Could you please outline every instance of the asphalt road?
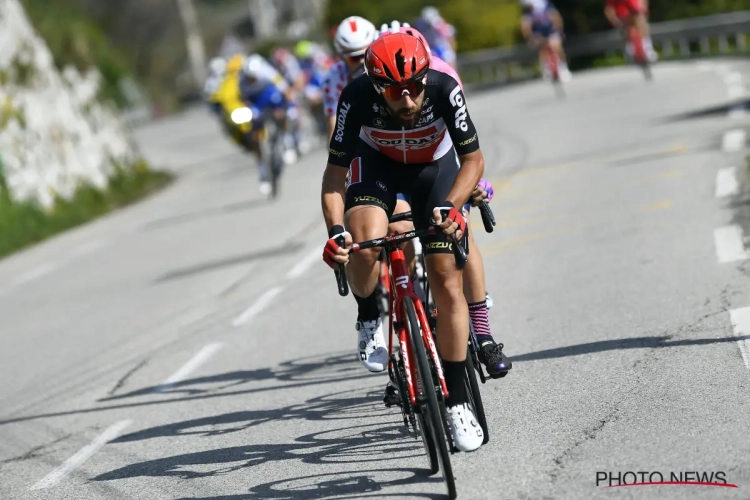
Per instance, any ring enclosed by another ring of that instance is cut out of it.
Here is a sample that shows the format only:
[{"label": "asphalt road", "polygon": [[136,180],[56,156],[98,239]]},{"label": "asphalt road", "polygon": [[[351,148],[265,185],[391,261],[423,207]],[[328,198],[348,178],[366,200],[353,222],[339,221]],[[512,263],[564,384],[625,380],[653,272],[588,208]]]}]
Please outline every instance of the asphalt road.
[{"label": "asphalt road", "polygon": [[[0,262],[0,499],[200,499],[439,498],[446,492],[440,477],[427,477],[421,443],[403,435],[400,414],[379,403],[387,375],[369,375],[355,358],[354,299],[338,297],[333,276],[318,257],[326,236],[318,203],[324,152],[313,152],[287,171],[280,202],[261,201],[252,164],[226,141],[202,109],[139,129],[138,140],[151,159],[182,174],[176,184],[157,196]],[[750,348],[748,261],[742,238],[748,227],[743,134],[750,118],[727,106],[743,96],[750,66],[739,59],[658,66],[650,84],[632,67],[578,74],[567,87],[567,98],[558,100],[548,83],[536,82],[467,97],[497,194],[492,204],[499,226],[492,235],[484,234],[478,217],[474,226],[485,260],[489,290],[493,298],[492,329],[515,362],[509,377],[482,385],[492,441],[475,453],[453,456],[460,499],[596,499],[746,498],[750,497]],[[604,488],[596,472],[662,472],[720,472],[739,488],[681,485]]]}]

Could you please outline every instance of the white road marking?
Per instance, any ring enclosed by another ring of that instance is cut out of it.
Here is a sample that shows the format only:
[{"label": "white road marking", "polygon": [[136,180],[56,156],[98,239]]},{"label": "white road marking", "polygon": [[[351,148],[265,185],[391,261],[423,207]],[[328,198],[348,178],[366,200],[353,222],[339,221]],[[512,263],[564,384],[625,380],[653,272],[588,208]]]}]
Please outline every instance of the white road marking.
[{"label": "white road marking", "polygon": [[745,248],[743,240],[743,233],[741,227],[737,225],[733,225],[715,229],[714,235],[715,239],[716,251],[719,263],[724,263],[748,259],[750,255]]},{"label": "white road marking", "polygon": [[30,488],[32,490],[46,489],[56,485],[67,475],[80,466],[108,442],[114,439],[127,427],[133,422],[130,420],[122,420],[112,425],[90,443],[67,460]]},{"label": "white road marking", "polygon": [[734,152],[739,151],[745,147],[746,139],[746,131],[739,129],[734,129],[736,130],[731,130],[725,133],[722,140],[722,150],[729,152]]},{"label": "white road marking", "polygon": [[203,348],[184,365],[160,385],[154,388],[153,392],[162,392],[169,389],[179,382],[185,379],[196,369],[222,348],[224,344],[220,342],[216,342],[208,345]]},{"label": "white road marking", "polygon": [[16,286],[24,284],[39,278],[53,271],[57,267],[52,264],[42,264],[28,271],[17,278],[13,281],[13,285],[17,285]]},{"label": "white road marking", "polygon": [[283,290],[283,286],[278,286],[268,290],[268,291],[256,300],[257,301],[241,314],[233,321],[232,325],[236,327],[244,324],[250,320],[263,310],[267,305],[271,303],[276,296],[280,294]]},{"label": "white road marking", "polygon": [[[746,307],[744,308],[734,309],[729,311],[735,337],[750,336],[750,307]],[[738,338],[737,342],[746,368],[750,369],[750,341],[745,339]]]},{"label": "white road marking", "polygon": [[298,261],[296,265],[286,274],[286,279],[294,279],[299,277],[306,272],[309,267],[313,264],[318,261],[322,261],[322,252],[317,248],[302,259]]},{"label": "white road marking", "polygon": [[736,176],[736,167],[728,167],[720,169],[717,173],[715,195],[719,198],[737,194],[739,189],[739,185]]}]

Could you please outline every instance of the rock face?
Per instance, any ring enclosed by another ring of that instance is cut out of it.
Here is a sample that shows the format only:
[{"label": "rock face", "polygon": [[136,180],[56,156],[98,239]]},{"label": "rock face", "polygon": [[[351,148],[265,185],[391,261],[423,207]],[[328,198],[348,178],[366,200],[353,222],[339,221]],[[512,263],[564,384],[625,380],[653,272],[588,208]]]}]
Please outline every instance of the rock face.
[{"label": "rock face", "polygon": [[128,166],[138,159],[137,150],[126,129],[115,111],[97,100],[100,75],[95,68],[82,73],[71,67],[58,72],[46,43],[34,30],[18,0],[0,0],[0,171],[13,199],[17,201],[34,201],[46,208],[52,206],[56,194],[64,198],[70,198],[79,184],[88,183],[100,187],[106,186],[108,178],[116,165]]}]

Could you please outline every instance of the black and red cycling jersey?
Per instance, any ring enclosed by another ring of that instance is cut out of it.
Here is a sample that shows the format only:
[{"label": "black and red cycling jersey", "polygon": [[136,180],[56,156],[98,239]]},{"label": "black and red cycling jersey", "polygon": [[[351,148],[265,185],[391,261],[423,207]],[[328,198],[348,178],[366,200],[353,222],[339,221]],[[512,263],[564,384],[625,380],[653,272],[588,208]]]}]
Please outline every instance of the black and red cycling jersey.
[{"label": "black and red cycling jersey", "polygon": [[479,149],[478,135],[468,112],[464,95],[459,84],[452,76],[430,69],[427,74],[421,115],[413,128],[404,128],[402,121],[391,114],[382,95],[377,92],[366,74],[359,76],[345,87],[340,97],[336,114],[336,123],[330,143],[328,163],[348,168],[354,156],[359,138],[372,148],[394,161],[406,164],[424,164],[432,162],[451,152],[454,147],[459,156],[474,152]]}]

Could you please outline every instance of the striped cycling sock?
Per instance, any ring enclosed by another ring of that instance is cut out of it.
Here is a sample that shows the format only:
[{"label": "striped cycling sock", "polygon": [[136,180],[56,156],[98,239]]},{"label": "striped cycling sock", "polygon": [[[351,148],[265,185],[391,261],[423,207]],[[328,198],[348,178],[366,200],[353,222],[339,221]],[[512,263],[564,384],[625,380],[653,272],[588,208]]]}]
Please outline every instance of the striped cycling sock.
[{"label": "striped cycling sock", "polygon": [[473,326],[479,343],[481,345],[483,341],[489,340],[493,340],[489,324],[488,312],[486,300],[480,302],[468,303],[470,318]]}]

